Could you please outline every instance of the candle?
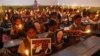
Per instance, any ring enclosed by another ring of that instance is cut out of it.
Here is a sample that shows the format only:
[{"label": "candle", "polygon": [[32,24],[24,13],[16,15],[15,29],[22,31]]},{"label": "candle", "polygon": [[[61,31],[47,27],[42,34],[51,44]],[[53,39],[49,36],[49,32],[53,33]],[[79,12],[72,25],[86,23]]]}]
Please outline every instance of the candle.
[{"label": "candle", "polygon": [[20,23],[19,28],[20,29],[22,29],[22,25]]},{"label": "candle", "polygon": [[100,15],[98,14],[94,15],[97,17]]},{"label": "candle", "polygon": [[30,51],[26,50],[25,51],[26,56],[29,56],[29,52]]},{"label": "candle", "polygon": [[16,29],[21,30],[23,26],[21,25],[23,24],[20,24],[15,26],[18,28]]},{"label": "candle", "polygon": [[5,20],[8,20],[8,17],[6,15]]},{"label": "candle", "polygon": [[91,31],[92,30],[88,29],[83,33],[91,33]]}]

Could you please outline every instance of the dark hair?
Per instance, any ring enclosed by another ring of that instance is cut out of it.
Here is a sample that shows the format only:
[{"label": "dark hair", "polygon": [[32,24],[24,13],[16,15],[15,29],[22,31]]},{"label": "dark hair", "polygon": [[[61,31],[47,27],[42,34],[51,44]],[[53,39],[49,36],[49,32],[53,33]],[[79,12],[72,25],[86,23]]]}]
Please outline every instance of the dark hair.
[{"label": "dark hair", "polygon": [[17,19],[18,21],[18,18],[21,22],[22,24],[22,19],[19,17],[18,17],[14,19],[15,20],[11,22],[13,22],[13,25],[15,25]]},{"label": "dark hair", "polygon": [[56,25],[57,24],[54,20],[50,20],[48,24],[48,26],[50,26],[51,27]]},{"label": "dark hair", "polygon": [[73,18],[74,21],[78,19],[81,19],[82,17],[82,16],[78,14],[79,15],[75,15]]},{"label": "dark hair", "polygon": [[29,24],[31,25],[28,25],[28,28],[27,25],[24,29],[26,33],[29,29],[31,29],[32,28],[35,32],[36,30],[33,24]]},{"label": "dark hair", "polygon": [[90,12],[83,12],[83,17],[89,16],[90,14]]}]

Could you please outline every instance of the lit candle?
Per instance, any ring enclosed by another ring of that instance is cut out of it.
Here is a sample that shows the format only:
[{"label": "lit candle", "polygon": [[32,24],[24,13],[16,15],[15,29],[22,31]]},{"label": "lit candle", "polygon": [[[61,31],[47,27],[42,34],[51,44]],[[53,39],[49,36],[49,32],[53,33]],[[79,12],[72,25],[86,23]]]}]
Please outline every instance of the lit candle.
[{"label": "lit candle", "polygon": [[25,51],[26,56],[29,56],[29,52],[30,51],[26,50]]},{"label": "lit candle", "polygon": [[100,15],[98,14],[94,15],[97,17]]},{"label": "lit candle", "polygon": [[91,31],[92,30],[88,29],[83,33],[91,33]]},{"label": "lit candle", "polygon": [[22,24],[20,24],[19,26],[18,24],[18,29],[22,29]]},{"label": "lit candle", "polygon": [[8,17],[6,15],[5,20],[8,20]]}]

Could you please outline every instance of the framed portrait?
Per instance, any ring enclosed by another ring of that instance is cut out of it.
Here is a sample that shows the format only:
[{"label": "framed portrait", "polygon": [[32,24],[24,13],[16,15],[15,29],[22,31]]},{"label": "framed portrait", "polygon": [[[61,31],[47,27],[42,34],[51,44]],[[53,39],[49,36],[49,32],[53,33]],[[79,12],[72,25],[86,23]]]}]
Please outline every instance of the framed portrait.
[{"label": "framed portrait", "polygon": [[51,38],[35,38],[37,39],[32,39],[31,42],[31,56],[40,56],[49,55],[51,52]]}]

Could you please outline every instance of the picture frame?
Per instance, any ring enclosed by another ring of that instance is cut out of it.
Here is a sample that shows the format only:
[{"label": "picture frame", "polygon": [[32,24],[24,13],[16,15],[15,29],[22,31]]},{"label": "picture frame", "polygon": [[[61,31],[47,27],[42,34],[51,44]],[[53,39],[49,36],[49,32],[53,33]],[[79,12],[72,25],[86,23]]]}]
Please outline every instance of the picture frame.
[{"label": "picture frame", "polygon": [[34,38],[36,39],[32,39],[31,42],[31,56],[38,56],[49,55],[51,52],[51,38]]}]

